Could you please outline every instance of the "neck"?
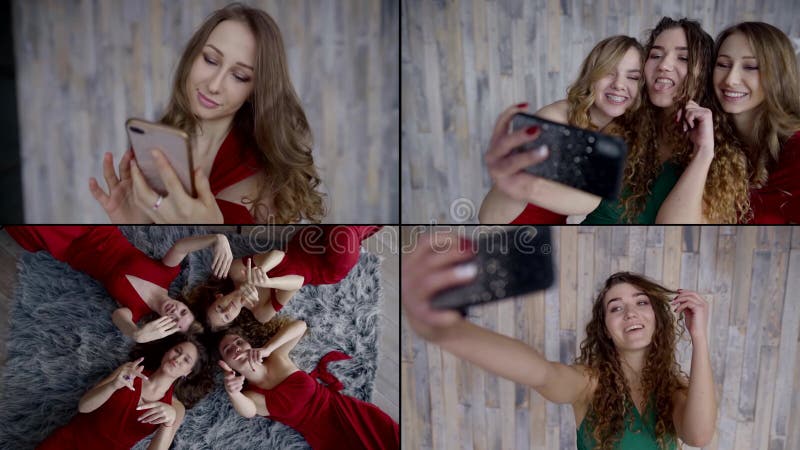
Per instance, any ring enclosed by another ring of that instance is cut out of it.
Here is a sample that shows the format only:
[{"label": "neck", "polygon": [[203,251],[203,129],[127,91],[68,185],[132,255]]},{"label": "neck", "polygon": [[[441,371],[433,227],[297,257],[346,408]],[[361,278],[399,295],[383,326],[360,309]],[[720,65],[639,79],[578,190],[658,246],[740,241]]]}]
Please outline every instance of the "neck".
[{"label": "neck", "polygon": [[647,348],[642,349],[627,351],[620,351],[619,356],[623,372],[630,387],[639,386],[647,352]]},{"label": "neck", "polygon": [[591,123],[601,130],[607,126],[614,118],[608,116],[593,105],[590,107],[589,114]]},{"label": "neck", "polygon": [[745,139],[745,141],[749,143],[753,141],[752,131],[753,132],[754,109],[735,114],[731,114],[733,122],[740,136]]},{"label": "neck", "polygon": [[159,367],[154,373],[150,375],[146,381],[143,381],[143,386],[146,382],[153,391],[161,394],[161,397],[169,389],[171,385],[175,382],[176,378],[168,375]]},{"label": "neck", "polygon": [[232,127],[233,116],[230,116],[218,119],[201,121],[196,131],[196,143],[194,151],[196,155],[202,157],[207,155],[212,152],[216,152]]},{"label": "neck", "polygon": [[269,383],[269,373],[266,369],[263,363],[256,365],[255,371],[249,370],[244,374],[247,381],[260,387],[265,388]]}]

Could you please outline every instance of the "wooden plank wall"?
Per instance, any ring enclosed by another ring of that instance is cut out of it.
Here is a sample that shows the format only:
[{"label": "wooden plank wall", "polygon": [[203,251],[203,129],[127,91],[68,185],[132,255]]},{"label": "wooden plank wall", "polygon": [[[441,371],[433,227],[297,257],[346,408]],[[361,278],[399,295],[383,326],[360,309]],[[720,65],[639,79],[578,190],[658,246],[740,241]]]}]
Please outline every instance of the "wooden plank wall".
[{"label": "wooden plank wall", "polygon": [[[800,323],[800,227],[619,227],[563,227],[555,229],[554,247],[558,273],[556,284],[547,291],[470,310],[471,321],[522,340],[545,354],[549,360],[572,363],[585,333],[593,298],[609,274],[621,270],[640,271],[671,287],[697,290],[711,302],[710,345],[719,406],[717,433],[708,450],[792,450],[800,448],[800,347],[798,343]],[[571,407],[548,403],[536,392],[497,377],[464,362],[415,336],[403,319],[401,341],[401,386],[403,449],[470,449],[575,449],[576,428]],[[676,352],[683,369],[689,373],[691,349],[683,342]]]},{"label": "wooden plank wall", "polygon": [[662,16],[698,19],[713,37],[727,26],[745,20],[761,20],[777,26],[794,40],[796,49],[800,53],[800,3],[795,0],[680,1],[604,0],[596,1],[566,0],[459,0],[451,1],[403,0],[401,8],[401,123],[402,218],[404,223],[476,223],[479,205],[491,184],[482,160],[498,113],[514,104],[528,100],[532,111],[565,97],[567,88],[577,75],[582,61],[596,43],[613,34],[627,34],[643,40]]},{"label": "wooden plank wall", "polygon": [[[128,146],[123,124],[128,117],[157,118],[168,102],[174,70],[186,41],[209,13],[228,4],[230,0],[13,0],[13,13],[25,212],[27,222],[107,222],[106,216],[87,189],[90,175],[102,180],[101,154],[111,150],[117,161]],[[329,195],[330,213],[325,221],[337,223],[383,223],[399,221],[398,137],[399,129],[399,94],[398,49],[399,3],[394,0],[289,1],[253,0],[247,3],[269,12],[279,24],[286,45],[292,79],[309,120],[315,140],[314,157]]]}]

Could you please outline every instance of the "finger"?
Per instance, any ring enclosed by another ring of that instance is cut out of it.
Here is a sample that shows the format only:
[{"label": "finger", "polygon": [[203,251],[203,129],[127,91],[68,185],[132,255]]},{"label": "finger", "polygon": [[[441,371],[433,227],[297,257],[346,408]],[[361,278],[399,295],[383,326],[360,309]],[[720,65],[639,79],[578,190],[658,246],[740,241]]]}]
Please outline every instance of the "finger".
[{"label": "finger", "polygon": [[148,215],[153,221],[160,219],[153,209],[153,206],[156,202],[158,198],[158,194],[149,187],[136,161],[131,161],[131,171],[134,197],[139,207],[148,214]]},{"label": "finger", "polygon": [[228,257],[226,262],[222,273],[222,278],[227,278],[232,264],[232,257]]},{"label": "finger", "polygon": [[106,208],[109,201],[110,197],[99,185],[97,181],[93,176],[89,180],[89,189],[93,196],[104,209]]},{"label": "finger", "polygon": [[507,133],[512,116],[519,112],[525,111],[529,103],[525,102],[514,105],[508,108],[501,113],[497,120],[490,139],[490,146],[494,147],[494,144],[498,138]]},{"label": "finger", "polygon": [[105,152],[103,159],[103,172],[104,178],[109,189],[109,191],[113,189],[120,181],[116,174],[114,170],[113,161],[113,155],[109,152]]},{"label": "finger", "polygon": [[252,259],[248,257],[247,262],[247,281],[248,283],[252,283],[253,276],[252,269]]},{"label": "finger", "polygon": [[418,271],[423,272],[445,266],[464,262],[474,257],[471,251],[462,251],[458,248],[460,245],[459,238],[456,234],[426,233],[419,236],[416,247],[402,262],[404,271]]},{"label": "finger", "polygon": [[514,149],[526,143],[534,141],[538,138],[541,133],[539,127],[534,125],[523,129],[518,130],[513,133],[499,137],[495,143],[486,154],[484,159],[489,167],[506,156]]},{"label": "finger", "polygon": [[167,159],[161,151],[154,148],[151,152],[155,162],[156,167],[167,191],[167,195],[173,195],[173,199],[178,202],[181,202],[188,199],[189,195],[184,188],[181,182],[173,168]]},{"label": "finger", "polygon": [[140,405],[135,409],[139,410],[143,410],[150,409],[156,406],[160,406],[160,402],[147,402]]},{"label": "finger", "polygon": [[255,355],[251,354],[249,358],[248,357],[248,362],[252,370],[255,371],[256,369]]},{"label": "finger", "polygon": [[139,421],[144,423],[148,423],[152,420],[157,420],[155,419],[163,418],[164,416],[162,412],[154,409],[147,412],[139,416]]},{"label": "finger", "polygon": [[167,329],[163,332],[163,337],[165,337],[171,335],[180,331],[180,329],[178,325],[177,324]]},{"label": "finger", "polygon": [[210,183],[208,177],[201,168],[197,168],[194,173],[195,185],[197,192],[197,198],[207,206],[216,206],[216,200],[210,188]]},{"label": "finger", "polygon": [[247,353],[245,352],[243,352],[238,354],[233,358],[235,361],[239,361],[245,358],[247,358]]},{"label": "finger", "polygon": [[419,287],[421,296],[425,298],[448,288],[466,284],[473,280],[477,274],[478,270],[476,264],[473,263],[465,265],[457,266],[453,268],[436,272],[423,279]]},{"label": "finger", "polygon": [[134,361],[133,362],[134,364],[132,365],[136,366],[140,365],[144,360],[144,357],[140,357]]},{"label": "finger", "polygon": [[676,119],[675,122],[678,123],[679,123],[683,112],[683,110],[679,108],[676,115]]},{"label": "finger", "polygon": [[490,169],[490,174],[494,178],[507,176],[518,173],[528,167],[539,163],[546,159],[549,155],[549,150],[545,145],[540,147],[510,155],[496,162]]},{"label": "finger", "polygon": [[232,373],[234,372],[233,369],[231,369],[225,361],[219,360],[218,363],[219,367],[221,367],[224,371]]},{"label": "finger", "polygon": [[131,162],[134,158],[133,152],[129,149],[124,153],[122,158],[119,164],[119,177],[121,181],[127,180],[131,180]]}]

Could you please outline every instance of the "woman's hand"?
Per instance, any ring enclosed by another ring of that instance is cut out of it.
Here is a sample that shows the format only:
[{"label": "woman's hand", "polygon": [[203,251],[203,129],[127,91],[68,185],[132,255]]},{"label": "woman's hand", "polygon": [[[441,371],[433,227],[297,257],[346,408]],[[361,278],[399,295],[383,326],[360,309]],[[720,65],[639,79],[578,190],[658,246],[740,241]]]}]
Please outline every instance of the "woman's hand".
[{"label": "woman's hand", "polygon": [[202,168],[196,168],[193,174],[198,197],[194,198],[187,193],[175,172],[162,152],[158,150],[152,150],[153,157],[167,191],[166,196],[160,196],[149,186],[135,161],[131,162],[131,170],[134,202],[141,211],[148,215],[151,220],[156,223],[223,223],[224,219],[214,196],[210,189],[208,177],[203,173]]},{"label": "woman's hand", "polygon": [[683,110],[679,110],[677,116],[677,121],[680,121],[682,115],[684,117],[683,132],[689,132],[689,137],[694,145],[694,152],[693,156],[701,156],[709,159],[713,159],[714,153],[714,144],[713,121],[712,113],[710,109],[701,107],[691,99]]},{"label": "woman's hand", "polygon": [[108,194],[103,190],[95,178],[91,177],[89,181],[89,187],[92,194],[105,211],[112,223],[118,224],[123,223],[148,223],[152,222],[149,216],[140,210],[135,203],[133,193],[133,185],[131,173],[131,162],[133,158],[133,151],[129,150],[124,153],[119,165],[119,177],[115,171],[113,164],[113,155],[107,151],[103,156],[103,173],[108,189]]},{"label": "woman's hand", "polygon": [[155,320],[149,322],[135,332],[133,338],[138,343],[148,342],[160,339],[180,331],[176,321],[172,318],[168,316],[162,316]]},{"label": "woman's hand", "polygon": [[227,237],[222,234],[217,234],[213,249],[213,254],[212,271],[217,278],[227,278],[233,259],[232,252]]},{"label": "woman's hand", "polygon": [[270,280],[261,266],[252,266],[252,258],[247,259],[246,267],[242,269],[243,274],[246,278],[246,283],[261,288],[270,288]]},{"label": "woman's hand", "polygon": [[472,251],[461,248],[465,241],[452,234],[424,234],[419,237],[414,249],[406,256],[402,257],[401,298],[411,327],[424,338],[429,340],[435,337],[437,332],[461,322],[463,318],[459,312],[433,309],[430,303],[435,294],[445,289],[468,283],[477,275],[477,267],[469,261],[473,256]]},{"label": "woman's hand", "polygon": [[229,395],[239,393],[241,392],[245,379],[246,378],[242,375],[237,376],[235,372],[224,361],[220,360],[218,364],[225,372],[224,382],[226,391]]},{"label": "woman's hand", "polygon": [[239,288],[240,290],[242,306],[246,307],[248,309],[252,310],[258,306],[259,302],[259,293],[257,289],[254,285],[250,284],[244,284]]},{"label": "woman's hand", "polygon": [[524,103],[507,108],[499,117],[495,125],[487,153],[484,158],[490,175],[495,185],[499,190],[515,200],[527,202],[536,185],[538,178],[524,171],[525,168],[538,163],[547,158],[548,152],[547,148],[543,146],[533,151],[529,151],[512,154],[512,150],[521,145],[535,140],[540,134],[538,127],[533,126],[508,134],[509,124],[514,114],[525,111],[528,103]]},{"label": "woman's hand", "polygon": [[241,353],[237,355],[234,359],[240,361],[246,359],[251,368],[251,369],[255,370],[257,365],[262,363],[262,361],[268,357],[272,352],[266,348],[255,348]]},{"label": "woman's hand", "polygon": [[157,424],[162,424],[168,427],[173,425],[177,416],[177,412],[172,405],[158,401],[156,402],[143,403],[136,408],[138,410],[148,410],[137,419],[140,423]]},{"label": "woman's hand", "polygon": [[125,363],[118,367],[112,375],[112,385],[115,390],[125,387],[135,392],[134,383],[134,379],[137,377],[147,380],[148,378],[142,372],[144,368],[141,364],[145,357],[141,357],[134,361]]},{"label": "woman's hand", "polygon": [[683,313],[686,326],[694,343],[696,339],[705,339],[707,336],[707,329],[709,317],[708,309],[709,307],[708,302],[704,299],[696,292],[679,289],[678,294],[671,302],[672,307],[677,314]]}]

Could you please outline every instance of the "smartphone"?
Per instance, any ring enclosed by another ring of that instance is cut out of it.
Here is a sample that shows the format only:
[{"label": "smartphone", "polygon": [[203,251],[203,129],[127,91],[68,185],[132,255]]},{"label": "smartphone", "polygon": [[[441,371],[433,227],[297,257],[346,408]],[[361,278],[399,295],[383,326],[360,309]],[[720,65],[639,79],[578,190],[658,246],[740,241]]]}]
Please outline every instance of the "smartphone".
[{"label": "smartphone", "polygon": [[514,131],[536,125],[541,129],[538,139],[517,148],[515,152],[530,151],[546,144],[549,149],[549,155],[547,159],[526,169],[529,173],[561,183],[610,200],[617,200],[621,189],[627,152],[627,146],[621,138],[551,121],[525,113],[517,113],[512,118],[510,128]]},{"label": "smartphone", "polygon": [[477,254],[473,261],[478,267],[477,275],[472,283],[443,291],[437,294],[431,302],[434,309],[456,309],[466,314],[468,307],[546,289],[552,285],[554,277],[551,236],[549,226],[522,226],[510,228],[489,227],[489,231],[481,233],[472,240],[472,249]]},{"label": "smartphone", "polygon": [[167,190],[159,173],[151,152],[152,149],[158,149],[162,151],[177,175],[187,193],[194,197],[196,196],[193,173],[194,168],[189,136],[182,130],[158,123],[149,122],[141,119],[131,118],[126,121],[126,129],[136,161],[147,182],[152,189],[161,195],[167,195]]}]

